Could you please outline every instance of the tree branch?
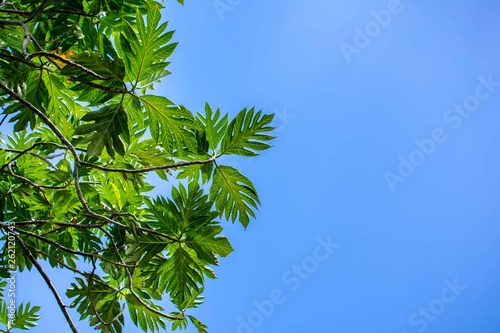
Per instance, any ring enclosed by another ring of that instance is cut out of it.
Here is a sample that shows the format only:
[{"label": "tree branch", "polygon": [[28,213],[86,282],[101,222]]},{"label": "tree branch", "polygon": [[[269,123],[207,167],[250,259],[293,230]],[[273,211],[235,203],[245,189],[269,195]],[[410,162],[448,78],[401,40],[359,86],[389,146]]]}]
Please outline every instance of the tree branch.
[{"label": "tree branch", "polygon": [[14,14],[27,17],[31,14],[30,13],[29,11],[24,11],[12,9],[0,9],[0,12],[10,14]]},{"label": "tree branch", "polygon": [[2,170],[9,164],[13,162],[23,155],[25,154],[29,154],[33,156],[37,157],[41,159],[51,166],[52,168],[57,169],[48,159],[38,154],[32,153],[31,154],[31,150],[35,149],[38,146],[46,144],[42,142],[39,142],[34,144],[31,147],[24,150],[10,149],[4,148],[0,148],[0,150],[3,150],[7,152],[18,153],[18,155],[8,162],[0,167],[0,170]]},{"label": "tree branch", "polygon": [[[19,153],[22,155],[27,153],[27,154],[38,158],[42,160],[52,168],[52,169],[57,170],[57,168],[49,159],[49,158],[43,156],[36,153],[28,152],[22,151],[24,150],[10,149],[6,149],[0,148],[0,150],[3,150],[7,152],[15,153]],[[2,166],[1,168],[0,166],[0,170],[4,168],[4,166]],[[17,156],[14,158],[16,159],[21,155]],[[7,164],[9,164],[13,161],[11,161]]]},{"label": "tree branch", "polygon": [[60,55],[54,53],[42,51],[38,51],[40,52],[33,53],[29,55],[28,60],[34,58],[32,57],[43,56],[49,58],[54,58],[64,63],[72,66],[103,81],[107,81],[110,79],[105,77],[104,77],[85,67],[77,63],[60,56]]},{"label": "tree branch", "polygon": [[[27,225],[40,224],[44,224],[51,223],[60,226],[75,228],[80,229],[86,229],[99,228],[106,224],[105,223],[91,224],[70,223],[64,222],[55,222],[47,220],[34,220],[32,221],[14,221],[15,225]],[[0,228],[6,228],[8,227],[0,224]]]},{"label": "tree branch", "polygon": [[77,195],[85,210],[95,218],[105,222],[109,222],[113,223],[112,220],[104,216],[94,213],[90,208],[83,195],[79,180],[79,169],[81,162],[76,149],[71,143],[57,127],[51,121],[45,114],[33,105],[28,101],[23,98],[0,81],[0,87],[9,94],[9,95],[23,104],[30,110],[36,114],[54,133],[63,143],[71,153],[75,159],[75,163],[73,172],[75,187]]},{"label": "tree branch", "polygon": [[119,266],[127,268],[136,268],[138,265],[128,265],[124,263],[112,261],[100,255],[96,254],[91,254],[84,252],[71,249],[49,239],[34,233],[15,227],[18,232],[33,237],[49,244],[65,252],[90,258],[96,258],[109,263]]},{"label": "tree branch", "polygon": [[213,156],[206,160],[198,160],[177,162],[172,164],[160,166],[154,166],[145,168],[137,169],[113,168],[106,167],[87,162],[81,160],[81,164],[96,169],[103,171],[112,172],[127,173],[131,174],[146,173],[153,171],[164,170],[181,167],[198,164],[207,164],[215,161],[217,156]]},{"label": "tree branch", "polygon": [[[25,177],[21,176],[17,174],[13,171],[10,163],[6,165],[8,170],[7,174],[11,175],[11,176],[24,182],[30,185],[40,191],[45,196],[44,192],[45,193],[44,189],[51,189],[55,190],[60,189],[64,189],[68,187],[70,185],[62,186],[41,185],[35,183],[29,179]],[[47,202],[49,201],[46,198]]]},{"label": "tree branch", "polygon": [[44,186],[39,185],[24,177],[16,174],[16,173],[13,172],[10,162],[8,165],[7,163],[8,173],[8,174],[15,178],[20,180],[30,185],[38,190],[44,194],[45,193],[44,188]]},{"label": "tree branch", "polygon": [[13,233],[23,251],[33,264],[36,268],[44,280],[56,299],[60,309],[65,317],[73,333],[79,333],[75,326],[66,308],[67,307],[62,300],[52,282],[41,266],[24,244],[24,242],[17,234]]},{"label": "tree branch", "polygon": [[[34,68],[49,70],[49,68],[42,65],[39,65],[28,60],[21,58],[2,52],[0,52],[0,57],[15,61],[18,61],[27,65]],[[30,39],[32,38],[30,34]]]},{"label": "tree branch", "polygon": [[90,285],[93,280],[94,275],[96,268],[95,261],[93,258],[92,261],[93,268],[88,278],[87,295],[95,314],[100,322],[105,326],[109,326],[121,316],[122,316],[125,309],[124,304],[119,314],[114,317],[110,322],[106,322],[106,321],[102,319],[98,312],[93,299],[90,292]]}]

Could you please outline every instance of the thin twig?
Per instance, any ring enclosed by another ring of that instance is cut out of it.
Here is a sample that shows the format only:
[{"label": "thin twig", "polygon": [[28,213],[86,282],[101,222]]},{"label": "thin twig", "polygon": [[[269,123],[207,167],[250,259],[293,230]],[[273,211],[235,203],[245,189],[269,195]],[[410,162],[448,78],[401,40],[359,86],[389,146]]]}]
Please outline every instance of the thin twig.
[{"label": "thin twig", "polygon": [[[52,169],[57,170],[57,168],[48,158],[38,154],[37,153],[27,152],[27,154],[38,158],[42,160],[49,165]],[[22,150],[14,149],[8,149],[0,148],[0,150],[3,150],[7,152],[15,153],[26,154],[26,152]],[[0,166],[0,170],[4,168],[4,166],[2,166],[1,168]],[[16,159],[21,155],[17,156],[14,158]],[[8,162],[11,163],[12,161]]]},{"label": "thin twig", "polygon": [[16,174],[12,169],[11,164],[7,164],[8,172],[8,174],[15,178],[16,178],[30,185],[38,190],[43,193],[44,193],[44,186],[39,185],[24,177]]},{"label": "thin twig", "polygon": [[[50,70],[49,68],[42,65],[37,64],[25,59],[21,58],[2,52],[0,52],[0,57],[6,58],[14,61],[18,61],[27,65],[31,67],[36,68],[48,70]],[[31,35],[30,34],[30,39],[33,40],[34,40]]]},{"label": "thin twig", "polygon": [[64,63],[72,66],[101,80],[106,81],[110,80],[110,79],[99,74],[77,63],[67,59],[57,54],[49,52],[43,51],[38,51],[40,52],[32,53],[28,58],[28,59],[32,59],[33,57],[42,56],[49,58],[54,58]]},{"label": "thin twig", "polygon": [[[138,302],[150,311],[162,317],[172,320],[183,320],[184,318],[179,317],[171,316],[160,311],[152,307],[143,301],[135,292],[133,288],[133,278],[129,270],[130,269],[125,268],[125,271],[127,275],[128,279],[128,283],[129,291],[134,297]],[[120,259],[123,260],[121,257],[120,255]]]},{"label": "thin twig", "polygon": [[98,319],[103,325],[108,326],[110,325],[120,317],[123,313],[125,309],[124,305],[119,314],[114,317],[110,322],[106,322],[106,321],[102,319],[98,312],[93,299],[90,292],[90,286],[93,281],[93,279],[96,268],[95,260],[92,258],[91,260],[93,268],[88,278],[87,295],[95,314]]},{"label": "thin twig", "polygon": [[56,242],[44,237],[34,233],[18,228],[15,229],[20,233],[25,234],[40,240],[56,247],[65,252],[86,257],[91,258],[96,258],[109,263],[127,268],[136,268],[138,265],[129,265],[122,263],[113,261],[106,258],[100,255],[95,254],[91,254],[84,252],[71,249],[64,246]]},{"label": "thin twig", "polygon": [[[47,220],[35,220],[31,221],[14,221],[15,225],[19,225],[19,226],[23,225],[44,224],[51,223],[55,225],[68,227],[80,229],[89,229],[98,228],[102,227],[105,223],[104,222],[96,224],[87,224],[75,223],[59,222],[55,222]],[[0,228],[3,228],[8,226],[3,226],[0,222]]]},{"label": "thin twig", "polygon": [[55,169],[57,169],[48,159],[38,154],[32,153],[30,151],[41,145],[43,145],[46,143],[40,142],[32,145],[31,147],[24,150],[11,149],[5,148],[0,148],[0,150],[5,150],[3,151],[9,152],[18,153],[18,155],[8,162],[0,167],[0,171],[4,169],[7,165],[13,162],[19,158],[23,155],[28,153],[29,154],[33,156],[35,156],[43,160],[48,164]]},{"label": "thin twig", "polygon": [[27,17],[31,14],[30,13],[29,11],[25,11],[10,9],[0,9],[0,12],[4,13],[13,14],[14,14]]},{"label": "thin twig", "polygon": [[54,286],[51,280],[38,262],[33,256],[29,250],[28,250],[23,241],[17,234],[13,233],[23,251],[33,264],[36,268],[44,280],[56,299],[60,309],[63,313],[73,333],[79,333],[73,322],[67,310],[67,306],[64,303],[59,295],[57,290]]},{"label": "thin twig", "polygon": [[215,161],[216,157],[217,156],[213,156],[206,160],[199,160],[176,162],[176,163],[160,166],[154,166],[145,168],[137,169],[113,168],[106,167],[87,162],[81,160],[81,164],[87,166],[103,171],[112,172],[127,173],[131,174],[146,173],[153,171],[164,170],[181,167],[198,164],[207,164]]},{"label": "thin twig", "polygon": [[[21,176],[17,174],[13,171],[10,162],[7,166],[8,170],[8,174],[15,178],[16,178],[34,187],[41,192],[45,197],[45,195],[44,189],[50,189],[54,190],[61,189],[65,189],[70,185],[61,186],[41,185],[35,183],[29,179],[25,177]],[[47,202],[49,201],[46,198]]]},{"label": "thin twig", "polygon": [[67,14],[72,14],[80,16],[89,17],[96,17],[97,14],[93,14],[89,13],[81,12],[70,10],[66,10],[48,9],[50,10],[43,11],[43,13],[48,14],[58,13]]}]

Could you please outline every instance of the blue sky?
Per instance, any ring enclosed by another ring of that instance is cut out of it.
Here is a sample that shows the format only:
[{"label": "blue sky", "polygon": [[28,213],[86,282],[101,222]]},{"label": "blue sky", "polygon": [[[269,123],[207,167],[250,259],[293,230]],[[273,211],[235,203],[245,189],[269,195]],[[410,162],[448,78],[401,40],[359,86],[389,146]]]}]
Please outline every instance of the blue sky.
[{"label": "blue sky", "polygon": [[[499,274],[500,164],[498,149],[500,141],[500,48],[498,39],[500,7],[499,1],[414,1],[308,0],[272,1],[230,0],[208,1],[187,0],[184,8],[168,0],[163,14],[180,44],[171,59],[171,74],[158,88],[158,92],[194,111],[201,111],[206,101],[233,115],[247,105],[277,114],[274,147],[252,161],[234,158],[226,160],[253,180],[263,202],[257,219],[245,231],[241,226],[227,224],[226,232],[236,251],[216,269],[219,279],[206,284],[206,303],[194,313],[209,326],[210,332],[228,333],[333,332],[346,333],[497,332],[500,322],[497,311],[500,298]],[[41,326],[32,332],[69,332],[57,310],[50,294],[40,290],[38,277],[19,281],[20,296],[37,291],[46,302]],[[80,324],[81,332],[93,332],[84,325]],[[125,332],[139,332],[129,326]]]}]

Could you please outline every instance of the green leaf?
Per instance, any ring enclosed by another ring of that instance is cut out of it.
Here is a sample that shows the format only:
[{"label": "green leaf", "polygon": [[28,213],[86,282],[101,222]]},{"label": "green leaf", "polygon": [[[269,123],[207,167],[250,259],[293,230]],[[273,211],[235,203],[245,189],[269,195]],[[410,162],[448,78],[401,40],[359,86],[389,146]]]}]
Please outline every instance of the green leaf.
[{"label": "green leaf", "polygon": [[[12,117],[9,122],[16,122],[14,126],[14,131],[20,131],[25,130],[29,123],[31,129],[34,129],[36,124],[36,118],[34,112],[29,109],[26,105],[16,101],[9,106],[4,110],[4,114],[11,114],[16,112],[20,112],[13,117]],[[41,111],[44,112],[48,102],[48,92],[45,84],[41,77],[37,77],[28,83],[28,89],[25,96],[21,96]]]},{"label": "green leaf", "polygon": [[274,115],[262,115],[261,111],[255,113],[253,108],[249,110],[245,108],[233,119],[227,128],[226,133],[222,142],[221,151],[220,155],[225,154],[234,154],[244,156],[254,156],[258,155],[256,152],[265,150],[271,147],[267,142],[273,139],[273,136],[265,133],[272,131],[275,128],[268,126],[271,122]]},{"label": "green leaf", "polygon": [[[223,154],[253,156],[270,146],[270,116],[244,109],[232,120],[218,109],[206,104],[200,114],[194,114],[185,107],[150,92],[156,83],[169,74],[169,58],[176,48],[174,33],[162,17],[162,0],[12,0],[3,15],[0,39],[0,78],[5,89],[0,89],[0,109],[11,123],[0,136],[0,218],[6,224],[0,252],[0,277],[10,277],[7,268],[15,269],[22,274],[33,269],[33,263],[20,246],[24,244],[40,264],[78,275],[65,291],[80,322],[101,333],[118,333],[130,331],[124,325],[124,312],[127,306],[133,323],[143,331],[164,332],[170,323],[173,329],[186,329],[206,333],[207,326],[188,312],[202,304],[205,280],[217,278],[212,266],[234,251],[221,226],[221,217],[240,221],[245,227],[260,203],[252,183],[235,169],[217,164],[215,160]],[[17,330],[32,328],[36,323],[40,311],[28,303],[17,308]],[[0,298],[0,326],[0,331],[9,330],[7,302]],[[27,106],[31,104],[47,117],[40,118]],[[13,242],[7,231],[17,233],[20,242]],[[0,294],[4,293],[5,281],[0,279]],[[175,319],[162,316],[163,308]],[[25,26],[14,25],[13,20],[25,22]],[[166,182],[153,178],[156,172]],[[26,28],[31,37],[24,37]]]},{"label": "green leaf", "polygon": [[16,310],[15,320],[13,325],[10,327],[20,329],[27,330],[33,327],[37,326],[37,322],[40,317],[38,313],[40,306],[31,306],[29,301],[25,306],[22,302]]},{"label": "green leaf", "polygon": [[193,131],[196,127],[193,116],[188,110],[183,107],[176,106],[165,97],[150,95],[140,96],[140,98],[147,111],[149,119],[151,135],[156,141],[161,143],[164,148],[169,151],[174,151],[179,155],[184,155],[189,152],[196,152],[196,137]]},{"label": "green leaf", "polygon": [[[26,90],[30,72],[31,72],[32,68],[20,62],[15,61],[11,62],[0,60],[0,72],[2,74],[2,78],[7,86],[15,92],[20,95],[24,94]],[[0,59],[1,59],[5,56],[14,56],[6,50],[0,50]]]},{"label": "green leaf", "polygon": [[227,114],[221,118],[220,115],[220,109],[216,110],[215,115],[212,109],[207,102],[205,105],[205,116],[198,114],[198,117],[202,123],[205,129],[207,139],[209,143],[210,148],[215,151],[222,139],[226,131],[228,123],[228,118]]},{"label": "green leaf", "polygon": [[[74,299],[70,305],[71,308],[75,308],[81,316],[80,319],[89,318],[91,326],[96,326],[96,329],[100,329],[104,333],[121,333],[124,322],[123,314],[120,314],[121,308],[117,298],[117,293],[104,283],[97,283],[98,276],[94,276],[92,282],[86,283],[82,278],[76,278],[76,283],[71,283],[71,287],[66,292],[66,297]],[[99,317],[110,325],[106,325],[100,321]]]},{"label": "green leaf", "polygon": [[193,259],[187,250],[182,247],[179,247],[172,255],[167,263],[164,276],[167,280],[167,285],[166,289],[171,295],[175,304],[179,305],[185,302],[187,298],[191,297],[193,293],[197,293],[200,289],[200,285],[203,281],[203,277],[200,271],[200,267]]},{"label": "green leaf", "polygon": [[198,229],[196,233],[189,233],[186,237],[185,243],[196,252],[198,257],[210,264],[218,264],[218,260],[213,256],[216,254],[224,257],[230,254],[234,250],[226,237],[220,236],[216,236],[223,230],[222,227],[211,226]]},{"label": "green leaf", "polygon": [[43,72],[42,77],[48,90],[49,101],[47,106],[48,116],[63,118],[68,119],[76,109],[75,103],[73,97],[68,93],[68,89],[63,81],[59,76],[49,73]]},{"label": "green leaf", "polygon": [[215,200],[215,204],[220,216],[225,215],[225,219],[231,219],[233,223],[237,219],[246,228],[250,220],[250,216],[255,217],[253,209],[257,209],[259,203],[259,199],[256,191],[251,181],[237,170],[228,166],[218,166],[214,173],[214,177],[210,192],[210,199]]},{"label": "green leaf", "polygon": [[164,32],[169,24],[166,22],[158,26],[161,16],[158,5],[150,6],[147,16],[147,26],[141,13],[137,10],[136,17],[136,29],[127,21],[123,21],[123,33],[117,36],[118,47],[124,59],[127,71],[126,80],[130,81],[134,81],[134,88],[141,87],[143,88],[169,74],[165,69],[169,63],[165,61],[175,50],[177,43],[172,43],[168,44],[172,38],[173,32]]},{"label": "green leaf", "polygon": [[165,250],[168,245],[173,242],[160,236],[149,234],[151,235],[129,236],[127,241],[130,245],[127,251],[127,255],[130,256],[134,253],[137,253],[141,255],[141,259],[137,262],[139,266],[146,266],[149,264],[153,257]]},{"label": "green leaf", "polygon": [[[154,312],[149,310],[142,305],[133,295],[129,294],[125,297],[127,304],[132,321],[136,326],[141,328],[142,331],[146,332],[149,330],[152,332],[159,331],[165,331],[166,326],[163,318]],[[142,300],[152,307],[158,310],[162,310],[161,308],[152,304],[148,299]]]},{"label": "green leaf", "polygon": [[91,156],[97,156],[101,155],[104,145],[109,155],[113,157],[115,154],[115,149],[122,157],[125,153],[125,146],[124,141],[128,143],[130,138],[127,121],[127,116],[121,104],[113,104],[103,107],[99,111],[88,113],[80,119],[83,121],[92,121],[95,123],[81,125],[75,130],[74,135],[87,135],[80,143],[89,143],[87,153]]},{"label": "green leaf", "polygon": [[198,333],[208,333],[208,327],[200,321],[194,317],[190,315],[188,317],[193,324],[196,328],[198,331]]}]

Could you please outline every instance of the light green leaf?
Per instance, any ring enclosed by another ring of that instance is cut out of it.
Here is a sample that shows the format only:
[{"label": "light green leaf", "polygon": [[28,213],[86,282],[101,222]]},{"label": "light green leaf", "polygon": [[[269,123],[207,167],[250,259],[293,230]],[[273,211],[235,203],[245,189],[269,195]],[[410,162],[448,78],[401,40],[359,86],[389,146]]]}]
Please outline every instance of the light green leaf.
[{"label": "light green leaf", "polygon": [[215,200],[215,204],[220,216],[224,215],[226,219],[231,219],[233,223],[237,219],[246,228],[250,220],[250,216],[255,217],[253,209],[257,209],[259,203],[259,199],[256,191],[251,181],[237,170],[228,166],[218,166],[214,173],[214,177],[210,192],[210,199]]},{"label": "light green leaf", "polygon": [[208,327],[200,321],[194,317],[190,315],[188,317],[195,327],[197,328],[198,332],[199,333],[208,333]]},{"label": "light green leaf", "polygon": [[37,313],[40,309],[40,306],[31,306],[30,302],[26,303],[28,304],[21,303],[16,310],[15,319],[14,323],[11,327],[13,328],[27,330],[33,327],[37,326],[37,322],[41,316]]},{"label": "light green leaf", "polygon": [[176,106],[165,97],[150,95],[140,96],[140,98],[146,109],[148,114],[151,134],[153,138],[163,146],[167,151],[174,151],[178,155],[184,155],[190,152],[196,152],[196,137],[193,131],[196,127],[193,116],[188,110],[183,107]]},{"label": "light green leaf", "polygon": [[205,116],[198,114],[198,117],[202,123],[204,127],[206,133],[206,137],[209,143],[210,149],[216,150],[224,135],[226,131],[228,123],[228,117],[226,113],[221,119],[220,114],[220,109],[216,110],[215,115],[212,109],[207,102],[205,105]]},{"label": "light green leaf", "polygon": [[271,122],[274,115],[262,115],[261,111],[255,113],[253,108],[249,110],[245,108],[233,119],[227,128],[226,133],[222,142],[220,155],[225,154],[233,154],[245,156],[255,156],[259,154],[255,152],[266,150],[271,147],[267,142],[274,138],[273,136],[265,133],[272,131],[275,128],[268,126]]}]

